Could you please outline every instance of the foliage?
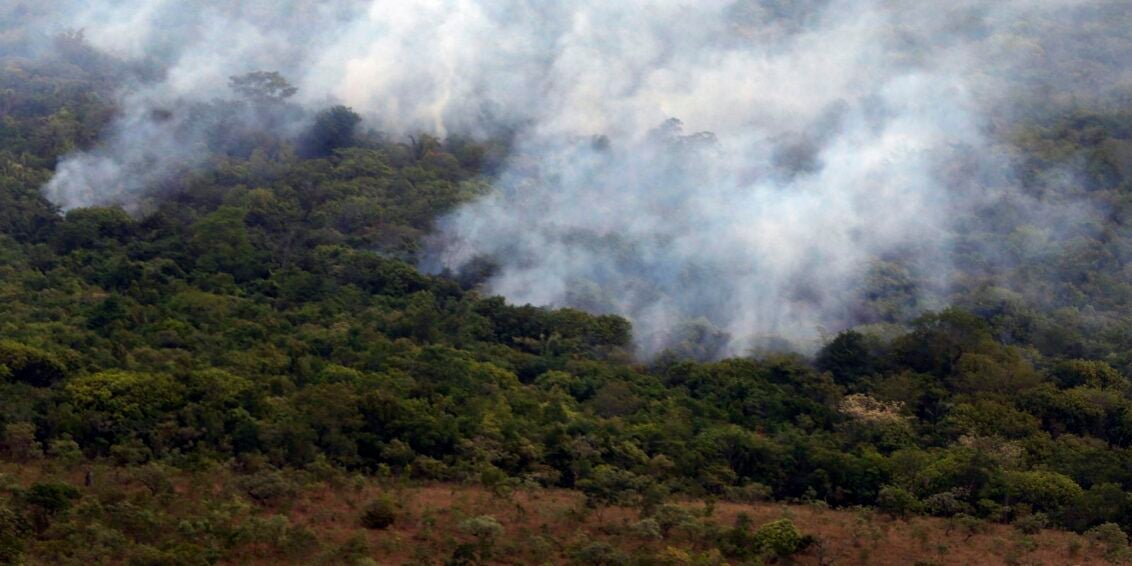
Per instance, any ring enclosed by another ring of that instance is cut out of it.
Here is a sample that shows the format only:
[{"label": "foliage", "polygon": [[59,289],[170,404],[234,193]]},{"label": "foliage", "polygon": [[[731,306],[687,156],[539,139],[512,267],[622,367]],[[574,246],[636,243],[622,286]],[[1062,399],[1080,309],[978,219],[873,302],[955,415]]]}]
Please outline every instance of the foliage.
[{"label": "foliage", "polygon": [[335,106],[318,114],[310,128],[300,143],[300,147],[303,154],[310,157],[326,157],[332,155],[336,150],[353,146],[356,142],[356,130],[361,121],[361,117],[347,106]]},{"label": "foliage", "polygon": [[383,496],[372,501],[365,506],[360,518],[361,523],[365,528],[372,529],[385,529],[393,525],[397,517],[397,510],[395,502],[387,496]]},{"label": "foliage", "polygon": [[892,515],[902,517],[918,512],[922,509],[922,505],[915,495],[902,487],[889,485],[881,488],[878,493],[876,505],[879,509]]},{"label": "foliage", "polygon": [[764,524],[755,530],[753,538],[754,543],[761,551],[780,558],[786,558],[800,551],[804,546],[804,538],[790,519],[780,519]]},{"label": "foliage", "polygon": [[[230,504],[273,508],[293,502],[300,477],[368,476],[488,483],[500,494],[529,485],[579,489],[593,507],[632,506],[642,511],[639,539],[717,534],[684,507],[660,503],[666,494],[739,500],[804,500],[836,507],[867,505],[898,516],[925,513],[957,518],[957,524],[1014,520],[1020,530],[1033,530],[1043,515],[1052,527],[1112,532],[1132,526],[1132,285],[1128,284],[1132,210],[1125,159],[1115,149],[1132,143],[1132,115],[1128,108],[1075,106],[1010,121],[994,149],[1017,164],[1019,192],[1032,207],[1104,210],[1105,214],[1059,231],[1027,225],[994,203],[957,220],[951,308],[913,313],[915,286],[899,258],[878,258],[853,320],[877,323],[845,329],[808,356],[775,352],[715,361],[726,335],[707,320],[674,322],[684,345],[654,360],[634,359],[632,325],[616,316],[508,303],[483,291],[493,260],[484,257],[462,273],[427,274],[415,267],[427,259],[427,235],[439,217],[492,190],[485,182],[511,140],[419,135],[402,141],[361,128],[357,113],[342,106],[308,112],[289,103],[296,91],[278,72],[257,72],[231,78],[238,99],[177,107],[209,131],[203,159],[126,210],[112,205],[59,212],[40,192],[62,155],[96,146],[112,115],[119,85],[140,79],[129,65],[93,50],[77,31],[57,38],[59,53],[43,59],[0,57],[0,298],[0,414],[4,459],[80,473],[94,465],[124,465],[137,491],[154,500],[176,496],[167,479],[175,471],[236,465],[243,476],[229,487]],[[173,548],[115,527],[183,529],[126,495],[103,493],[97,505],[76,506],[66,488],[46,483],[14,494],[0,514],[0,552],[35,546],[44,562],[74,563],[68,549],[90,548],[141,562],[214,562],[225,537],[287,540],[296,560],[311,558],[308,533],[279,519],[219,536],[238,513],[215,509]],[[786,551],[801,534],[779,523],[762,535],[737,527],[720,535],[737,543],[759,535]],[[72,513],[104,517],[62,534],[49,553],[35,539]],[[387,526],[398,510],[377,500],[360,513],[362,523]],[[309,126],[293,136],[259,125],[289,113]],[[1077,162],[1087,164],[1081,183],[1045,183]],[[619,560],[598,548],[573,548],[591,560]],[[994,242],[1010,244],[1006,259],[988,256]]]},{"label": "foliage", "polygon": [[44,387],[52,385],[65,377],[66,371],[62,364],[53,356],[45,351],[10,340],[0,340],[0,363],[4,368],[4,374],[9,379],[39,387]]},{"label": "foliage", "polygon": [[30,526],[23,517],[6,502],[0,506],[0,564],[21,564],[20,558],[23,552],[26,538],[30,530]]},{"label": "foliage", "polygon": [[1026,515],[1015,520],[1013,524],[1021,533],[1029,535],[1038,534],[1042,529],[1047,527],[1049,523],[1049,519],[1047,515],[1043,513],[1035,513]]},{"label": "foliage", "polygon": [[268,504],[285,500],[295,494],[295,487],[283,474],[277,471],[262,470],[262,471],[241,478],[240,486],[249,498],[259,503]]},{"label": "foliage", "polygon": [[1055,512],[1083,496],[1084,492],[1071,478],[1055,472],[1037,471],[1013,471],[1004,474],[1003,479],[1007,496],[1013,500],[1029,504],[1033,508],[1044,511]]},{"label": "foliage", "polygon": [[1103,523],[1092,528],[1084,533],[1087,537],[1104,548],[1105,556],[1111,560],[1126,560],[1130,557],[1128,536],[1119,525],[1112,523]]}]

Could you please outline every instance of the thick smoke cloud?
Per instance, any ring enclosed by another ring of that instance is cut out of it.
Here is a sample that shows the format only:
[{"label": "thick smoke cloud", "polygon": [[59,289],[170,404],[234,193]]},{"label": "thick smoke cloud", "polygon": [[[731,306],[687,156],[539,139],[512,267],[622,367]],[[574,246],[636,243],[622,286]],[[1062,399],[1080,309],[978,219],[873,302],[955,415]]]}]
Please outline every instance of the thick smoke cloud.
[{"label": "thick smoke cloud", "polygon": [[[643,354],[684,343],[706,358],[770,346],[773,336],[807,349],[820,333],[878,317],[860,310],[863,299],[884,292],[909,311],[934,306],[946,293],[952,220],[1012,192],[1009,159],[994,152],[994,138],[1015,115],[1060,98],[1103,98],[1128,88],[1127,46],[1109,46],[1103,74],[1065,67],[1062,51],[1091,48],[1090,40],[1034,23],[1087,21],[1121,16],[1123,3],[1058,0],[923,2],[899,0],[652,0],[549,2],[517,0],[303,1],[123,0],[61,3],[33,14],[40,24],[84,30],[92,45],[123,58],[155,60],[164,75],[122,89],[122,114],[101,149],[65,159],[45,192],[64,208],[128,199],[204,156],[184,117],[153,121],[154,109],[227,96],[226,77],[257,69],[278,69],[301,89],[295,100],[308,107],[347,103],[385,132],[489,135],[501,129],[517,132],[514,153],[495,182],[497,192],[442,219],[424,264],[431,269],[456,271],[485,257],[497,267],[484,286],[515,301],[618,313],[632,318]],[[878,292],[877,280],[897,281]]]}]

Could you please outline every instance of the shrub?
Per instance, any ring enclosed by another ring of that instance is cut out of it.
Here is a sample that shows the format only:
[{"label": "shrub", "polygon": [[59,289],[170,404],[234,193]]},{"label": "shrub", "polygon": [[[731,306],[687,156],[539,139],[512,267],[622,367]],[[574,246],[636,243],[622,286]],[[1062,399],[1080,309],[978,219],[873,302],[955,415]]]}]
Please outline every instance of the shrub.
[{"label": "shrub", "polygon": [[587,504],[593,507],[616,505],[634,504],[638,501],[642,492],[647,488],[648,480],[630,472],[607,464],[603,464],[596,467],[589,476],[577,482],[577,486],[586,496]]},{"label": "shrub", "polygon": [[657,508],[653,516],[660,528],[663,536],[667,536],[672,529],[679,527],[683,527],[695,522],[695,517],[688,511],[682,507],[676,505],[666,504]]},{"label": "shrub", "polygon": [[72,500],[79,498],[79,491],[71,485],[60,483],[38,483],[31,486],[23,496],[24,501],[29,505],[36,507],[50,514],[60,513],[70,508]]},{"label": "shrub", "polygon": [[955,515],[949,519],[948,526],[948,531],[955,530],[964,535],[964,540],[968,540],[975,535],[987,531],[988,527],[986,522],[976,517],[963,513]]},{"label": "shrub", "polygon": [[174,493],[174,486],[170,477],[170,471],[158,464],[151,463],[144,466],[132,469],[130,474],[132,479],[145,486],[153,496],[164,495],[168,495]]},{"label": "shrub", "polygon": [[47,453],[53,458],[63,463],[68,466],[72,466],[80,462],[83,458],[83,454],[80,446],[68,435],[63,435],[65,437],[50,441]]},{"label": "shrub", "polygon": [[979,500],[977,504],[979,515],[991,521],[998,522],[1006,522],[1007,518],[1012,510],[1010,506],[1003,505],[993,500],[984,498]]},{"label": "shrub", "polygon": [[296,491],[295,487],[280,471],[266,470],[245,476],[238,481],[240,488],[253,500],[261,504],[267,504],[285,499],[294,495]]},{"label": "shrub", "polygon": [[1068,360],[1057,363],[1051,370],[1051,377],[1063,388],[1070,388],[1080,386],[1084,386],[1100,388],[1121,388],[1127,386],[1128,380],[1108,364],[1102,361]]},{"label": "shrub", "polygon": [[23,517],[6,504],[0,504],[0,564],[17,564],[22,563],[20,559],[23,552],[24,540],[30,533],[30,527],[23,518]]},{"label": "shrub", "polygon": [[632,526],[632,530],[635,535],[648,539],[656,539],[658,540],[663,538],[660,526],[657,520],[653,518],[647,518],[639,521]]},{"label": "shrub", "polygon": [[803,545],[803,537],[790,519],[781,519],[764,524],[754,532],[754,543],[763,552],[783,558],[790,556],[802,549]]},{"label": "shrub", "polygon": [[318,549],[320,544],[317,535],[305,526],[300,524],[294,525],[289,524],[285,538],[278,542],[278,546],[288,557],[295,558],[305,556]]},{"label": "shrub", "polygon": [[967,502],[963,500],[964,494],[957,490],[953,490],[935,494],[928,497],[923,501],[924,507],[933,515],[947,517],[970,511],[970,507]]},{"label": "shrub", "polygon": [[482,515],[462,521],[459,525],[460,529],[482,541],[488,541],[492,540],[503,533],[503,528],[499,521],[494,517],[490,515]]},{"label": "shrub", "polygon": [[1129,553],[1129,546],[1127,534],[1117,524],[1109,522],[1094,527],[1085,532],[1086,537],[1095,543],[1103,545],[1106,558],[1113,560],[1123,558]]},{"label": "shrub", "polygon": [[450,557],[444,562],[445,566],[474,566],[477,562],[477,546],[471,543],[460,543],[453,551]]},{"label": "shrub", "polygon": [[1013,524],[1018,530],[1024,534],[1032,535],[1038,533],[1049,524],[1049,519],[1047,515],[1043,513],[1034,513],[1016,519]]},{"label": "shrub", "polygon": [[754,557],[762,551],[751,532],[751,517],[742,511],[737,517],[735,526],[725,531],[720,537],[718,547],[727,557],[744,560]]},{"label": "shrub", "polygon": [[136,465],[141,464],[150,460],[153,455],[151,450],[140,440],[136,438],[132,438],[123,442],[115,444],[110,447],[110,456],[118,466]]},{"label": "shrub", "polygon": [[367,560],[370,553],[370,549],[365,537],[358,535],[354,535],[349,538],[333,552],[332,563],[347,564],[358,564],[362,561]]},{"label": "shrub", "polygon": [[724,496],[726,500],[734,502],[747,503],[755,503],[770,500],[773,494],[773,490],[770,487],[760,483],[753,482],[740,486],[728,486],[724,487]]},{"label": "shrub", "polygon": [[57,483],[37,483],[21,494],[22,501],[26,507],[32,523],[37,533],[41,533],[48,527],[54,517],[68,510],[71,506],[73,500],[79,497],[79,493],[77,489],[67,484]]},{"label": "shrub", "polygon": [[3,441],[5,452],[17,461],[24,462],[42,457],[42,446],[36,439],[36,426],[30,422],[8,423],[4,429]]},{"label": "shrub", "polygon": [[395,504],[391,498],[384,496],[371,501],[366,507],[361,514],[360,521],[364,528],[378,530],[385,529],[393,525],[396,520],[397,514],[397,509]]},{"label": "shrub", "polygon": [[1084,492],[1080,486],[1069,477],[1055,472],[1035,470],[1037,471],[1014,471],[1006,472],[1003,477],[1006,494],[1014,500],[1030,504],[1035,508],[1050,511],[1058,511],[1083,496]]},{"label": "shrub", "polygon": [[127,561],[128,566],[158,566],[171,563],[171,557],[168,553],[147,544],[139,544],[131,547]]},{"label": "shrub", "polygon": [[490,515],[482,515],[467,519],[460,523],[459,528],[463,531],[475,537],[477,541],[472,546],[480,563],[487,563],[492,557],[496,540],[504,531],[503,527],[496,518]]},{"label": "shrub", "polygon": [[894,516],[904,517],[910,514],[919,512],[922,506],[918,499],[909,491],[901,487],[888,485],[883,487],[879,490],[876,503],[878,508],[882,511]]},{"label": "shrub", "polygon": [[617,566],[629,564],[629,558],[625,554],[608,543],[604,542],[595,542],[580,548],[571,553],[571,558],[578,564],[598,566]]}]

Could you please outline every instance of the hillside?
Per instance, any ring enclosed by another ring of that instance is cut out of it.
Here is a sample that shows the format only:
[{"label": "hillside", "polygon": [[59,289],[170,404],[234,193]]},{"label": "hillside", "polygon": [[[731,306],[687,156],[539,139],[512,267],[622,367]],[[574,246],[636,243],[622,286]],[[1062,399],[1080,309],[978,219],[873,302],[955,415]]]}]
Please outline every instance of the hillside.
[{"label": "hillside", "polygon": [[[1055,18],[1015,27],[1005,39],[986,30],[970,36],[1025,46],[1049,36],[1100,50],[1043,48],[1050,76],[1030,76],[1034,93],[978,127],[982,147],[948,139],[931,148],[931,168],[896,166],[897,178],[947,187],[931,201],[946,223],[901,217],[898,233],[923,223],[933,236],[909,235],[899,246],[853,249],[851,270],[836,257],[875,222],[910,211],[883,207],[889,176],[868,170],[853,185],[878,212],[833,227],[832,204],[814,221],[775,206],[807,194],[819,166],[814,140],[766,141],[786,149],[765,170],[719,171],[726,142],[668,120],[639,142],[594,135],[531,140],[533,127],[521,120],[465,132],[382,131],[360,107],[304,101],[280,71],[250,71],[229,77],[220,96],[153,95],[180,76],[159,59],[129,58],[101,50],[79,30],[36,38],[23,29],[49,10],[31,5],[0,12],[0,248],[0,562],[38,564],[378,563],[383,564],[569,563],[592,564],[1084,564],[1129,562],[1132,498],[1132,103],[1118,86],[1086,94],[1073,89],[1119,75],[1128,32],[1098,7],[1086,39]],[[758,226],[726,206],[695,202],[713,195],[706,180],[764,175],[774,180],[766,218],[786,217],[789,237],[742,240],[753,249],[781,247],[791,253],[758,256],[775,278],[729,278],[733,238],[705,265],[671,260],[719,250],[669,250],[686,233],[717,235],[703,218]],[[723,327],[781,309],[808,315],[782,319],[789,330],[820,320],[810,349],[793,336],[765,335],[761,319],[744,335]],[[608,189],[609,208],[598,197],[555,209],[578,185]],[[548,261],[589,279],[541,277]],[[871,94],[844,113],[849,124],[876,102]],[[730,18],[767,18],[736,3]],[[525,203],[518,225],[501,204]],[[697,206],[718,215],[687,218],[679,212]],[[627,201],[645,211],[640,220],[621,214]],[[910,41],[900,60],[931,50]],[[749,312],[740,296],[771,307]],[[674,192],[641,193],[652,181]],[[615,220],[623,230],[588,230]],[[748,23],[731,30],[751,38]]]},{"label": "hillside", "polygon": [[[70,514],[51,528],[62,536],[30,544],[25,556],[29,563],[100,563],[109,554],[129,563],[192,563],[204,559],[221,564],[375,563],[380,564],[656,564],[660,565],[723,564],[726,556],[753,558],[757,527],[786,519],[811,541],[788,559],[793,564],[1106,564],[1128,553],[1127,542],[1100,532],[1081,535],[1033,527],[1012,527],[968,518],[896,517],[865,508],[838,510],[817,502],[806,504],[674,500],[651,512],[618,506],[591,508],[581,492],[531,487],[504,489],[368,478],[322,469],[297,474],[238,476],[219,469],[185,474],[155,465],[131,470],[93,465],[91,485],[85,486],[80,468],[4,467],[8,489],[54,478],[70,482],[84,494],[72,503]],[[368,529],[362,519],[376,502],[388,502],[390,526]],[[97,533],[97,544],[79,543],[84,531]]]}]

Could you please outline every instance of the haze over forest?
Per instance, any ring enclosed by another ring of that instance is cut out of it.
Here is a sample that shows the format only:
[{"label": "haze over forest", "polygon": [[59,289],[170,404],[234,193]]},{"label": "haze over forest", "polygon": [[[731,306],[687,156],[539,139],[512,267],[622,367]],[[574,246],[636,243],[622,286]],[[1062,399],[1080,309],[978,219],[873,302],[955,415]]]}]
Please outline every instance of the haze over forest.
[{"label": "haze over forest", "polygon": [[[232,96],[227,77],[262,69],[277,70],[298,89],[292,100],[308,110],[340,102],[365,117],[365,125],[398,140],[418,133],[508,138],[508,153],[488,174],[491,192],[442,218],[418,261],[429,271],[490,267],[484,288],[520,304],[569,306],[630,317],[645,356],[697,336],[707,358],[778,349],[814,351],[821,337],[854,325],[912,316],[949,303],[956,284],[954,264],[965,228],[989,208],[1011,208],[1018,225],[1038,227],[1044,239],[1063,240],[1105,213],[1083,198],[1041,203],[1028,194],[1081,181],[1084,165],[1071,159],[1027,184],[1006,143],[1017,121],[1059,106],[1112,104],[1128,96],[1130,46],[1081,32],[1127,12],[1123,2],[1035,1],[982,2],[818,1],[784,4],[753,2],[575,2],[551,5],[525,2],[292,2],[286,7],[256,2],[61,2],[22,11],[31,50],[46,49],[53,32],[81,29],[91,46],[139,67],[115,93],[122,107],[99,148],[66,156],[44,191],[61,208],[116,202],[134,210],[180,169],[203,160],[201,124],[189,110],[193,104]],[[903,286],[906,294],[880,314],[862,306],[878,285]],[[287,116],[272,116],[270,127],[294,137],[311,114],[296,109]],[[1001,245],[979,242],[978,262],[1003,263]]]}]

